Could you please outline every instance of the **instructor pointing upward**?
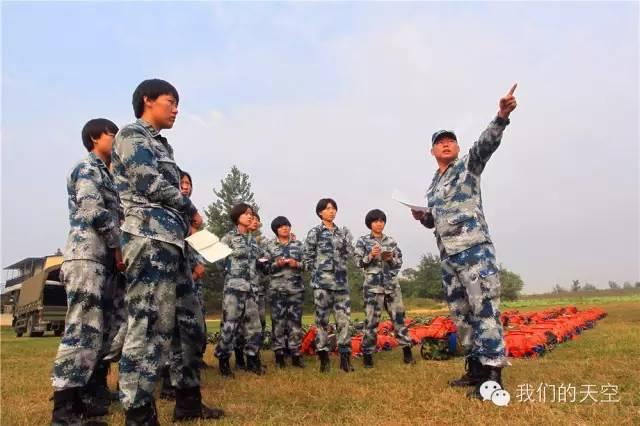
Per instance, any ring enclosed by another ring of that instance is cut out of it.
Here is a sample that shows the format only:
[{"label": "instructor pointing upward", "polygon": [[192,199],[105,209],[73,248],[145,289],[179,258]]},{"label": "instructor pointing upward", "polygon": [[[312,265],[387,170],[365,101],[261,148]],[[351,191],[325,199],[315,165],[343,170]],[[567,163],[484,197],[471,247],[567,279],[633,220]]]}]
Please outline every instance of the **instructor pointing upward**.
[{"label": "instructor pointing upward", "polygon": [[458,158],[460,150],[455,133],[449,130],[438,130],[432,136],[431,154],[435,157],[438,168],[426,193],[428,213],[412,210],[413,217],[428,228],[433,228],[440,254],[444,289],[446,298],[466,354],[465,373],[461,378],[450,382],[450,386],[475,386],[476,390],[469,395],[479,396],[479,385],[488,380],[494,380],[502,386],[501,371],[507,363],[499,310],[500,286],[498,267],[483,210],[480,183],[480,177],[489,159],[500,144],[504,129],[510,123],[509,116],[517,105],[514,95],[517,84],[514,84],[505,96],[500,99],[498,114],[470,149],[467,155]]}]

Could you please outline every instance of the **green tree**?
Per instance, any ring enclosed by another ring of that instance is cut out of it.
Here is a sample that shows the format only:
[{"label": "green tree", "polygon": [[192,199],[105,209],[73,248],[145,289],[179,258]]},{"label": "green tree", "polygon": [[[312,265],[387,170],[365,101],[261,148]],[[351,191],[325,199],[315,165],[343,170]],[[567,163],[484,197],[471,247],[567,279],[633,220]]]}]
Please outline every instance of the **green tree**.
[{"label": "green tree", "polygon": [[596,291],[597,289],[598,288],[594,285],[590,283],[586,283],[582,288],[582,290],[589,291]]},{"label": "green tree", "polygon": [[404,275],[408,280],[404,286],[403,292],[406,296],[410,297],[429,298],[437,300],[444,300],[445,296],[442,284],[442,276],[440,262],[439,258],[430,253],[422,256],[420,262],[416,268],[405,270]]},{"label": "green tree", "polygon": [[232,229],[233,225],[230,220],[229,213],[233,206],[240,202],[244,202],[252,206],[256,212],[259,210],[254,198],[254,194],[251,190],[251,185],[248,174],[242,172],[234,165],[229,173],[220,182],[220,190],[213,188],[216,199],[213,203],[206,208],[205,212],[207,219],[207,227],[209,231],[221,237]]},{"label": "green tree", "polygon": [[572,280],[572,284],[571,289],[572,292],[576,292],[580,291],[581,287],[580,282],[579,280]]},{"label": "green tree", "polygon": [[610,289],[620,289],[620,285],[616,283],[618,282],[612,281],[608,281],[608,285]]},{"label": "green tree", "polygon": [[522,278],[516,273],[507,269],[501,265],[500,268],[501,298],[505,300],[515,300],[519,298],[522,289],[524,285]]}]

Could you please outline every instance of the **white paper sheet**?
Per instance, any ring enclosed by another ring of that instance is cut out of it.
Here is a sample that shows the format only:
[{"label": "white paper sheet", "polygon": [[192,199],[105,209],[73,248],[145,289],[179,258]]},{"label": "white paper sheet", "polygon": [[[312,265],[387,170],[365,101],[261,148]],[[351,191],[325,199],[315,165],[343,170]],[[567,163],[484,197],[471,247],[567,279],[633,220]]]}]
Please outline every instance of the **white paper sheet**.
[{"label": "white paper sheet", "polygon": [[230,255],[232,251],[226,244],[222,243],[216,235],[206,230],[201,230],[186,238],[185,241],[206,260],[211,263],[213,263]]},{"label": "white paper sheet", "polygon": [[425,213],[429,212],[429,208],[423,205],[419,205],[418,203],[413,203],[406,201],[406,197],[398,191],[393,191],[392,195],[392,199],[393,199],[398,202],[413,210],[420,211]]}]

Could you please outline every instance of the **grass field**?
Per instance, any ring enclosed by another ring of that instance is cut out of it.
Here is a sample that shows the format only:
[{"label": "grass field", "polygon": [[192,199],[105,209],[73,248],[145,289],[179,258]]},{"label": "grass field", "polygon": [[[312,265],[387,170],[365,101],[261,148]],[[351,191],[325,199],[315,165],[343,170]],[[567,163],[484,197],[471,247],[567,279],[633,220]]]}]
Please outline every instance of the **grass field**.
[{"label": "grass field", "polygon": [[[265,351],[263,357],[268,365],[267,375],[260,377],[239,371],[234,379],[222,379],[213,368],[203,372],[203,397],[208,404],[224,407],[228,416],[218,424],[417,424],[470,424],[474,425],[513,424],[624,424],[640,424],[640,294],[632,293],[571,298],[569,294],[556,297],[533,297],[505,304],[504,309],[537,310],[552,306],[573,304],[580,308],[599,305],[610,315],[575,340],[565,343],[540,359],[514,359],[504,374],[505,387],[511,394],[511,403],[506,407],[466,399],[466,391],[447,387],[447,380],[460,374],[463,367],[461,358],[444,361],[418,361],[417,365],[407,366],[401,362],[401,351],[383,352],[375,356],[376,367],[366,371],[359,360],[355,360],[355,373],[346,374],[338,370],[338,360],[333,356],[332,372],[320,376],[316,359],[306,358],[306,370],[288,369],[278,371],[274,368],[272,352]],[[17,339],[8,327],[1,329],[1,393],[0,424],[5,425],[40,425],[49,422],[52,403],[48,400],[52,394],[49,377],[58,339],[53,337]],[[551,386],[570,385],[575,389],[576,401],[552,402],[552,396],[561,397]],[[174,403],[158,401],[161,424],[170,423]],[[117,404],[107,420],[111,424],[123,424],[123,412]],[[533,387],[532,401],[522,402],[517,392],[526,384]],[[612,398],[620,401],[606,403],[602,386],[618,386]],[[594,386],[596,403],[589,398],[582,403],[588,385]],[[210,345],[205,358],[209,364],[215,365]],[[116,372],[112,371],[108,381],[115,388]],[[538,387],[546,389],[546,402],[537,391]],[[216,321],[209,321],[210,327],[217,328]]]}]

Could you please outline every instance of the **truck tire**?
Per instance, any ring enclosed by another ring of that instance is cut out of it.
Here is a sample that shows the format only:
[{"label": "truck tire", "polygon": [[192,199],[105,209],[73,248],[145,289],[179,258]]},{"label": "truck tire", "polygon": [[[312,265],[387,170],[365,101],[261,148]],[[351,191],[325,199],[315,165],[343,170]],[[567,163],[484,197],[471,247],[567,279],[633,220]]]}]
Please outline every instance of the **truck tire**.
[{"label": "truck tire", "polygon": [[27,324],[27,330],[29,337],[42,337],[44,333],[45,332],[39,331],[41,332],[35,331],[33,330],[34,326],[34,315],[30,315]]}]

